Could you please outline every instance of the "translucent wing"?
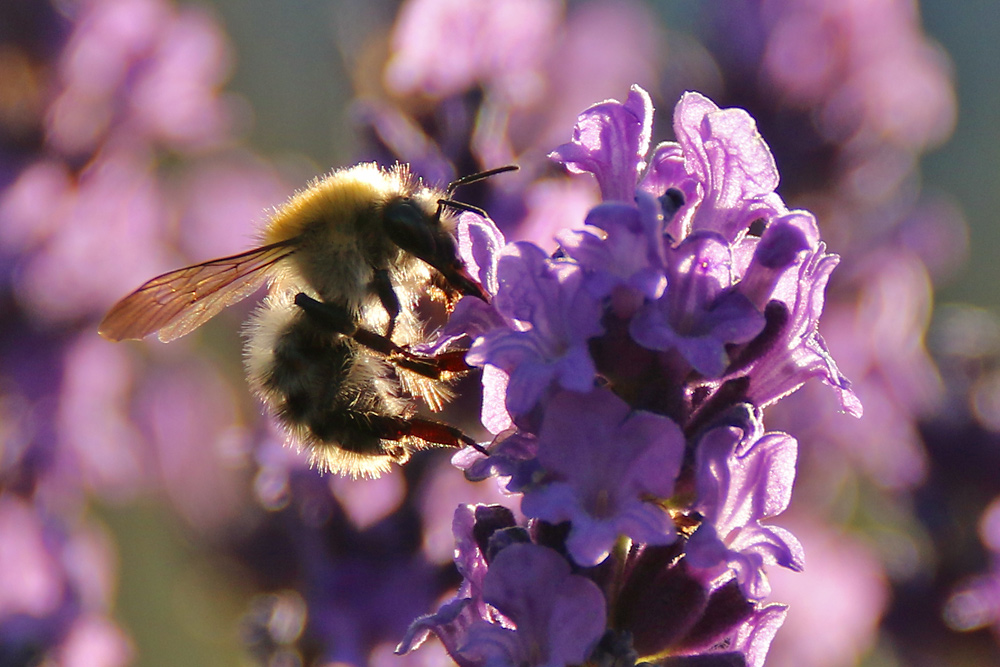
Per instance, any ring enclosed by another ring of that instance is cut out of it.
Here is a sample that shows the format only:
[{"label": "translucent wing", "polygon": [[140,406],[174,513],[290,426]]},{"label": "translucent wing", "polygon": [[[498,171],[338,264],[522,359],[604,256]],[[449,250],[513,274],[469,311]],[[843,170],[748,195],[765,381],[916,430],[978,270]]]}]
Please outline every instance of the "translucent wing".
[{"label": "translucent wing", "polygon": [[231,256],[179,269],[151,279],[115,305],[100,323],[99,334],[110,340],[140,339],[158,330],[160,340],[167,342],[186,334],[203,324],[227,307],[247,297],[262,285],[273,272],[278,262],[294,251],[294,241],[285,241]]}]

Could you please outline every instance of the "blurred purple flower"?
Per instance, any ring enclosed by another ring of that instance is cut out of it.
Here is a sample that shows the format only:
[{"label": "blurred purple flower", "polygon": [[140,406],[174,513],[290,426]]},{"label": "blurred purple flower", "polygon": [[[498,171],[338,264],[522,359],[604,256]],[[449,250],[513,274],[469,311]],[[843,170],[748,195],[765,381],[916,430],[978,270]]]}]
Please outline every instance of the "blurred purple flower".
[{"label": "blurred purple flower", "polygon": [[3,537],[3,548],[0,552],[0,622],[22,615],[38,618],[53,616],[63,601],[66,574],[62,570],[59,555],[46,543],[54,540],[52,536],[46,536],[46,530],[40,517],[35,514],[34,508],[12,496],[6,495],[0,497],[0,533]]},{"label": "blurred purple flower", "polygon": [[59,460],[49,479],[41,484],[55,493],[63,493],[82,485],[106,498],[120,501],[133,498],[139,490],[150,483],[152,474],[143,455],[145,450],[143,435],[129,414],[130,402],[134,372],[126,350],[108,344],[87,332],[67,348],[56,420],[59,442]]},{"label": "blurred purple flower", "polygon": [[66,155],[86,154],[93,151],[113,133],[126,143],[157,142],[171,148],[189,150],[210,147],[229,133],[232,113],[229,102],[216,91],[229,75],[227,46],[215,21],[193,6],[179,11],[163,0],[103,0],[84,4],[60,62],[61,89],[48,114],[48,141]]},{"label": "blurred purple flower", "polygon": [[[417,91],[435,96],[452,95],[477,85],[486,85],[502,96],[519,105],[534,101],[541,92],[542,70],[549,47],[562,17],[562,6],[553,0],[502,0],[495,2],[469,4],[460,0],[410,0],[400,11],[394,33],[393,55],[386,69],[386,81],[394,92],[406,94]],[[448,44],[446,52],[441,50],[444,43]]]},{"label": "blurred purple flower", "polygon": [[240,466],[249,449],[249,434],[241,426],[236,411],[234,390],[213,365],[202,361],[156,367],[145,379],[143,385],[135,389],[135,420],[144,431],[149,448],[148,463],[177,512],[194,528],[209,533],[234,520],[242,510],[241,477]]},{"label": "blurred purple flower", "polygon": [[[14,280],[18,299],[41,317],[54,321],[74,320],[100,311],[121,295],[123,285],[138,284],[148,277],[151,267],[166,268],[162,234],[166,221],[165,206],[159,184],[151,173],[149,161],[127,152],[109,152],[87,167],[80,175],[73,177],[65,166],[52,162],[39,162],[25,170],[0,198],[0,243],[5,251],[19,253],[22,269]],[[101,261],[113,256],[117,261]]]},{"label": "blurred purple flower", "polygon": [[114,582],[114,555],[105,535],[95,527],[85,524],[71,530],[58,518],[8,493],[0,494],[0,648],[4,658],[18,664],[59,659],[61,664],[93,664],[102,667],[121,667],[131,659],[131,646],[121,631],[110,619]]},{"label": "blurred purple flower", "polygon": [[373,526],[398,509],[405,499],[407,489],[405,481],[400,475],[384,475],[375,479],[363,479],[355,480],[348,477],[330,475],[328,482],[332,494],[337,500],[352,524],[360,530],[364,530]]},{"label": "blurred purple flower", "polygon": [[851,1],[837,4],[820,0],[797,3],[782,0],[766,3],[767,11],[761,14],[766,24],[766,42],[762,60],[762,78],[781,90],[790,104],[818,108],[817,118],[821,129],[832,137],[856,132],[856,140],[884,136],[892,142],[919,150],[938,143],[950,133],[956,116],[955,99],[951,93],[947,58],[919,29],[915,4],[901,0]]},{"label": "blurred purple flower", "polygon": [[776,667],[795,667],[799,665],[814,667],[832,667],[856,663],[869,651],[878,639],[878,623],[889,602],[889,592],[884,565],[880,561],[875,547],[862,536],[839,528],[825,525],[815,518],[806,518],[800,510],[794,517],[794,511],[784,513],[782,521],[792,529],[809,553],[809,564],[802,573],[779,569],[768,572],[773,595],[789,605],[791,611],[775,641],[767,664]]}]

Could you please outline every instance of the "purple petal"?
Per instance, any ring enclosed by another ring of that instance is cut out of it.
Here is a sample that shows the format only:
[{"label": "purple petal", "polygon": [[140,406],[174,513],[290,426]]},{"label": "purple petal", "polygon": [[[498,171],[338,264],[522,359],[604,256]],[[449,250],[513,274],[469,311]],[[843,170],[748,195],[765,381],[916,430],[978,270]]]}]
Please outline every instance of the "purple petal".
[{"label": "purple petal", "polygon": [[632,201],[638,177],[645,165],[644,160],[649,144],[653,109],[648,93],[638,86],[633,86],[625,103],[610,100],[590,107],[579,116],[574,130],[572,142],[560,146],[548,156],[565,164],[570,171],[576,173],[590,172],[596,176],[604,201]]},{"label": "purple petal", "polygon": [[757,611],[741,628],[737,634],[732,648],[743,652],[747,660],[747,667],[763,667],[772,641],[783,623],[787,614],[788,607],[783,605],[769,605]]},{"label": "purple petal", "polygon": [[739,535],[730,545],[732,549],[742,552],[752,552],[760,555],[766,564],[775,564],[800,573],[805,567],[804,550],[800,542],[791,532],[776,526],[762,525],[748,527],[740,531]]},{"label": "purple petal", "polygon": [[768,301],[775,297],[785,302],[794,298],[798,273],[796,266],[801,259],[802,251],[816,249],[819,242],[818,228],[812,215],[802,211],[794,211],[771,222],[754,248],[752,258],[739,285],[739,291],[747,296],[755,306],[762,310]]},{"label": "purple petal", "polygon": [[691,230],[691,218],[703,198],[704,188],[688,172],[685,166],[684,152],[681,146],[674,142],[664,142],[657,146],[650,161],[650,167],[640,185],[641,189],[657,197],[661,196],[670,188],[675,188],[683,194],[684,204],[669,220],[663,231],[676,241],[680,241],[687,237]]},{"label": "purple petal", "polygon": [[705,188],[692,229],[714,230],[732,241],[752,220],[751,211],[761,205],[781,210],[780,202],[764,203],[778,185],[778,173],[770,150],[758,132],[753,118],[741,108],[720,109],[700,93],[688,92],[683,95],[674,111],[674,130],[684,153],[686,170]]},{"label": "purple petal", "polygon": [[455,599],[445,604],[435,613],[419,617],[412,622],[394,652],[398,655],[403,655],[420,647],[430,634],[434,633],[440,640],[450,655],[460,667],[476,667],[477,663],[461,655],[457,650],[465,641],[469,628],[480,619],[469,599]]},{"label": "purple petal", "polygon": [[818,331],[818,325],[825,298],[825,289],[831,273],[840,260],[838,256],[825,253],[825,245],[820,242],[814,252],[798,266],[797,279],[787,291],[782,289],[783,279],[775,290],[775,298],[785,303],[791,316],[781,332],[779,339],[754,365],[750,375],[752,382],[747,396],[759,407],[765,407],[796,390],[810,377],[819,377],[838,391],[843,410],[855,417],[861,417],[863,407],[851,388],[851,383],[840,372]]},{"label": "purple petal", "polygon": [[603,560],[619,535],[625,535],[642,542],[664,544],[674,540],[674,530],[668,515],[659,506],[644,501],[648,497],[669,498],[683,457],[684,439],[677,425],[665,417],[641,411],[631,411],[627,404],[607,390],[599,389],[586,394],[562,392],[552,398],[547,407],[538,442],[538,460],[548,479],[524,490],[521,509],[525,514],[552,522],[571,521],[571,530],[568,545],[575,561],[583,565],[594,565]]},{"label": "purple petal", "polygon": [[491,294],[496,294],[499,288],[496,275],[498,257],[506,242],[503,235],[492,221],[470,212],[463,212],[459,217],[456,230],[457,234],[459,253],[466,265],[467,271]]},{"label": "purple petal", "polygon": [[529,664],[552,665],[582,664],[604,631],[606,615],[604,595],[593,581],[570,573],[570,565],[556,551],[531,544],[514,544],[501,551],[492,563],[484,584],[484,598],[517,625],[518,638],[522,645],[541,651],[544,655],[535,655],[533,651],[525,651],[524,655],[534,658]]},{"label": "purple petal", "polygon": [[523,364],[511,372],[506,399],[506,408],[511,415],[517,416],[526,414],[541,400],[547,389],[551,386],[556,370],[553,366],[542,364]]},{"label": "purple petal", "polygon": [[713,233],[695,233],[669,253],[668,283],[666,293],[657,301],[648,303],[638,312],[630,324],[630,332],[634,340],[648,349],[665,351],[676,348],[693,367],[707,377],[720,377],[730,362],[724,345],[749,342],[764,328],[765,318],[744,295],[728,291],[731,282],[732,257],[728,242]]},{"label": "purple petal", "polygon": [[768,595],[769,589],[763,570],[764,564],[778,564],[794,570],[802,570],[803,548],[789,531],[759,524],[761,520],[773,517],[787,508],[794,479],[797,445],[794,439],[783,433],[760,434],[761,427],[756,417],[746,430],[733,427],[716,427],[699,439],[696,460],[697,509],[704,516],[704,522],[686,543],[690,566],[704,570],[707,579],[714,579],[723,573],[725,564],[736,573],[742,590],[750,599],[760,599]]},{"label": "purple petal", "polygon": [[510,415],[506,408],[505,399],[510,377],[502,370],[492,365],[485,365],[482,372],[483,400],[481,415],[481,421],[490,433],[498,434],[511,427],[513,423]]}]

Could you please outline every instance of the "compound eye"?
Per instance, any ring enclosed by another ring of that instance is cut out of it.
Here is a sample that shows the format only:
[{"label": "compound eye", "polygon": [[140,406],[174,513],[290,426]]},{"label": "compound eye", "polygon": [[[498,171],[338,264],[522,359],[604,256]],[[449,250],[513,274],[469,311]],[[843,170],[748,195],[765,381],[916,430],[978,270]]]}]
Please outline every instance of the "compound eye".
[{"label": "compound eye", "polygon": [[407,198],[394,201],[387,204],[384,213],[384,227],[389,238],[400,248],[422,259],[437,256],[437,242],[432,225],[433,220],[411,199]]},{"label": "compound eye", "polygon": [[455,240],[446,229],[437,223],[437,218],[426,214],[411,200],[401,199],[387,204],[384,213],[384,227],[387,235],[398,247],[420,259],[439,271],[448,283],[462,294],[472,295],[485,301],[489,301],[489,296],[477,282],[468,275],[459,256]]}]

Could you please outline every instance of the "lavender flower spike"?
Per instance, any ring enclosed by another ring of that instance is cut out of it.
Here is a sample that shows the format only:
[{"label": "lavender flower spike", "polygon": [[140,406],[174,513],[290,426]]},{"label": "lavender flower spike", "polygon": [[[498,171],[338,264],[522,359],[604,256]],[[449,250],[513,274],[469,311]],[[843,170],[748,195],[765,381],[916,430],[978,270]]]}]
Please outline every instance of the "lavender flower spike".
[{"label": "lavender flower spike", "polygon": [[457,598],[413,624],[400,650],[406,651],[433,632],[461,667],[585,664],[762,665],[787,607],[764,602],[770,591],[765,565],[802,570],[804,551],[792,533],[766,522],[789,507],[799,444],[789,434],[764,431],[761,410],[817,375],[840,390],[845,410],[858,415],[861,406],[829,355],[818,332],[826,282],[839,258],[826,252],[815,219],[806,211],[789,211],[775,191],[779,178],[770,152],[746,111],[719,108],[698,93],[686,93],[675,110],[676,143],[660,144],[646,167],[652,109],[647,94],[634,86],[626,102],[605,101],[581,113],[572,140],[551,154],[574,172],[592,172],[605,199],[576,228],[559,233],[560,250],[552,256],[532,243],[514,242],[500,250],[494,234],[469,235],[463,250],[467,263],[482,272],[494,302],[460,304],[444,335],[450,340],[466,335],[472,342],[466,361],[484,368],[484,423],[496,436],[486,451],[466,449],[452,460],[474,482],[493,476],[519,505],[528,524],[515,526],[512,512],[499,508],[460,511],[455,526],[459,570],[464,579]]},{"label": "lavender flower spike", "polygon": [[551,153],[550,157],[564,163],[571,172],[578,173],[592,172],[598,180],[603,201],[632,201],[637,179],[645,166],[643,160],[649,147],[653,110],[648,93],[638,86],[633,86],[625,103],[609,100],[591,107],[581,114],[574,129],[572,142],[564,144]]}]

